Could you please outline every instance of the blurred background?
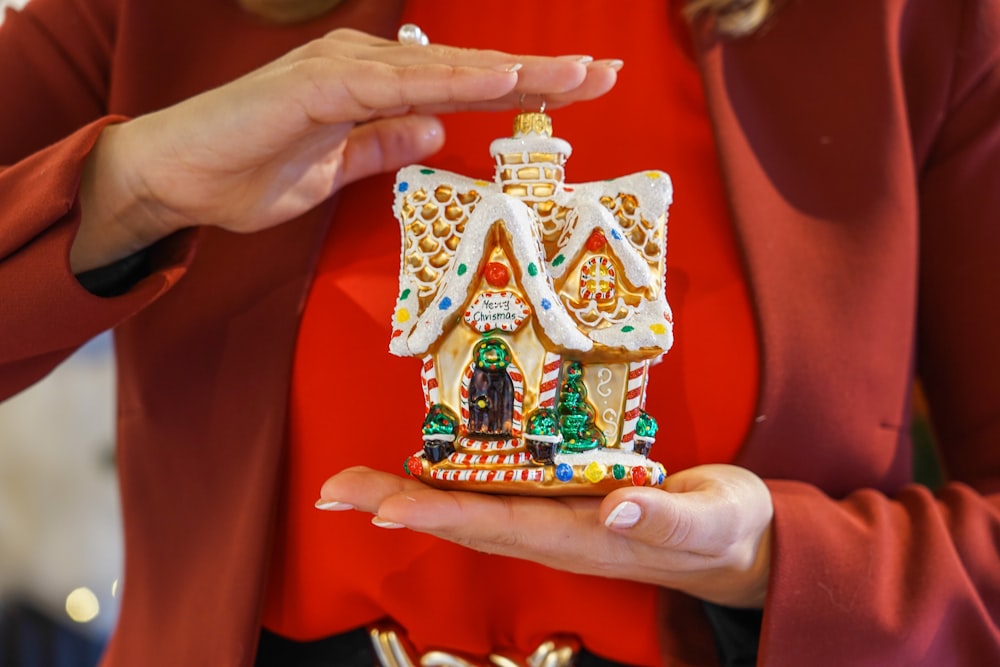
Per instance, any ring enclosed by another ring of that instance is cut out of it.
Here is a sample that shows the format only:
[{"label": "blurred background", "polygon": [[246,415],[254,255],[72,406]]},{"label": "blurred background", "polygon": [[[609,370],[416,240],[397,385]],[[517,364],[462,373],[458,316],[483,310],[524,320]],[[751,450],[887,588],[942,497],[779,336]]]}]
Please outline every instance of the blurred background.
[{"label": "blurred background", "polygon": [[[114,371],[109,334],[92,341],[42,382],[0,405],[0,667],[91,667],[96,664],[117,616],[116,594],[121,583],[122,552],[113,447]],[[0,0],[0,24],[6,12],[21,8],[28,0]],[[0,100],[9,94],[0,91]]]},{"label": "blurred background", "polygon": [[118,502],[113,449],[114,384],[110,337],[105,334],[87,345],[44,380],[0,405],[0,667],[89,667],[94,665],[115,621],[122,560]]}]

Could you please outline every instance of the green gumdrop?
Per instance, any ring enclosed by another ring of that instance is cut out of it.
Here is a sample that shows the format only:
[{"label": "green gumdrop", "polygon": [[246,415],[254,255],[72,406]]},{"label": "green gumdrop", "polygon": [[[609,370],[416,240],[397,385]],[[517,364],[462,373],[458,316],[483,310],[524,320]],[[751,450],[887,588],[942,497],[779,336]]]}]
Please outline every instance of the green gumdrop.
[{"label": "green gumdrop", "polygon": [[636,424],[636,434],[641,437],[648,438],[654,438],[658,430],[658,424],[654,418],[644,411],[641,410]]},{"label": "green gumdrop", "polygon": [[434,404],[428,411],[423,424],[422,431],[423,435],[455,435],[458,430],[458,418],[448,407],[442,404]]},{"label": "green gumdrop", "polygon": [[527,433],[530,435],[536,435],[553,436],[559,434],[559,420],[555,411],[551,408],[538,408],[529,418],[527,426]]}]

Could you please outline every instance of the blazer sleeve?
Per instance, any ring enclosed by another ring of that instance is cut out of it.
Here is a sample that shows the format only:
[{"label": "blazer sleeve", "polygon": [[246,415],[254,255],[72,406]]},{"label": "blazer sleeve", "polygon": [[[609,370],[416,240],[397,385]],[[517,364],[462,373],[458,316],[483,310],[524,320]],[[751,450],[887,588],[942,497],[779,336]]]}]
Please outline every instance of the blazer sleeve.
[{"label": "blazer sleeve", "polygon": [[920,188],[921,234],[917,371],[929,400],[933,423],[948,483],[935,492],[914,484],[892,498],[872,490],[860,490],[841,500],[831,499],[812,486],[791,481],[769,481],[775,506],[772,572],[761,639],[759,665],[843,664],[858,667],[888,665],[1000,665],[1000,322],[1000,39],[1000,12],[996,3],[965,2],[961,33],[953,57],[947,107],[922,158]]},{"label": "blazer sleeve", "polygon": [[113,326],[155,299],[179,278],[190,255],[193,234],[181,234],[157,244],[150,253],[152,273],[123,296],[107,299],[94,296],[81,287],[69,268],[68,255],[79,221],[78,189],[83,163],[105,125],[123,119],[106,114],[117,0],[72,0],[68,2],[33,0],[22,12],[8,11],[0,31],[0,89],[5,103],[0,104],[0,349],[0,400],[40,379],[72,351],[98,333]]}]

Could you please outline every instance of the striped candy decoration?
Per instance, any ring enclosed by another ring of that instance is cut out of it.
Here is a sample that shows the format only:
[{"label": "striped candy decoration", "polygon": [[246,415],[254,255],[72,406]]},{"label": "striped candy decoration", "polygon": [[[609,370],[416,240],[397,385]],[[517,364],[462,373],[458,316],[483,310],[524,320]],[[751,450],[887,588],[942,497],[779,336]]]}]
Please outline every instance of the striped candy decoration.
[{"label": "striped candy decoration", "polygon": [[494,440],[478,440],[468,437],[464,437],[459,440],[459,448],[467,451],[488,452],[494,451],[515,450],[521,447],[520,441],[516,439]]},{"label": "striped candy decoration", "polygon": [[558,386],[558,379],[561,366],[561,356],[555,353],[547,351],[544,358],[543,365],[542,379],[539,390],[539,407],[544,408],[555,408]]},{"label": "striped candy decoration", "polygon": [[647,397],[647,392],[649,376],[648,372],[649,366],[649,360],[637,362],[643,364],[644,370],[642,387],[641,391],[640,406],[641,410],[645,410]]},{"label": "striped candy decoration", "polygon": [[634,451],[634,444],[635,430],[644,396],[644,383],[647,366],[647,361],[634,361],[629,364],[623,431],[621,441],[622,450]]},{"label": "striped candy decoration", "polygon": [[470,420],[469,403],[469,388],[474,371],[474,364],[469,364],[463,376],[460,391],[460,414],[463,432],[465,431]]},{"label": "striped candy decoration", "polygon": [[426,355],[423,360],[423,365],[421,371],[421,383],[425,400],[425,404],[428,409],[439,401],[438,382],[435,363],[432,355]]},{"label": "striped candy decoration", "polygon": [[467,466],[519,466],[528,464],[531,460],[530,456],[525,450],[508,455],[496,454],[482,454],[456,453],[450,455],[448,458],[450,462],[456,465]]},{"label": "striped candy decoration", "polygon": [[511,432],[514,437],[520,437],[522,434],[524,389],[524,379],[521,371],[512,365],[509,365],[507,370],[513,384],[514,394],[514,399]]},{"label": "striped candy decoration", "polygon": [[451,470],[431,469],[430,474],[432,478],[445,481],[510,482],[542,482],[544,478],[544,470],[539,468],[531,469],[481,470]]}]

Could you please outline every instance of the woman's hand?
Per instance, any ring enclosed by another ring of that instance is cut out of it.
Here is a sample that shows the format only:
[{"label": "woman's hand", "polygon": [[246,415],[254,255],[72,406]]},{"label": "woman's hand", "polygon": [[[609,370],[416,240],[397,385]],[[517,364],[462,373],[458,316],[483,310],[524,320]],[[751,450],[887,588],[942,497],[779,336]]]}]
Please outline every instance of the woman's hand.
[{"label": "woman's hand", "polygon": [[105,129],[85,166],[81,188],[82,221],[70,258],[75,272],[106,264],[146,246],[182,227],[210,225],[240,232],[252,232],[285,222],[309,210],[347,183],[375,173],[390,171],[428,156],[441,146],[444,132],[433,114],[463,110],[516,108],[523,96],[542,96],[549,108],[598,96],[612,88],[620,61],[589,62],[577,56],[555,58],[518,55],[434,45],[405,45],[344,28],[296,49],[283,57],[235,81],[162,110]]},{"label": "woman's hand", "polygon": [[680,590],[704,600],[735,607],[763,607],[769,575],[770,531],[773,509],[769,491],[762,480],[748,470],[730,465],[703,465],[668,476],[665,491],[645,487],[620,488],[604,498],[549,498],[504,496],[435,490],[417,481],[363,468],[350,468],[326,481],[317,506],[326,509],[355,509],[375,514],[374,523],[384,527],[404,527],[433,535],[484,552],[526,559],[562,570],[649,583]]}]

